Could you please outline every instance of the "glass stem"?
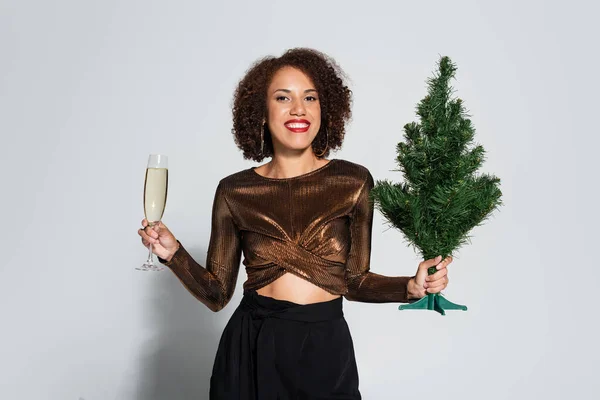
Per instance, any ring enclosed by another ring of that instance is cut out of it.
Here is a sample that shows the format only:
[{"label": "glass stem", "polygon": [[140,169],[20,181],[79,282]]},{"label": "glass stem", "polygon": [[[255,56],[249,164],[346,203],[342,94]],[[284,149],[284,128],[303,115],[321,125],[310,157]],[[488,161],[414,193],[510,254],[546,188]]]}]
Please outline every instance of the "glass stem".
[{"label": "glass stem", "polygon": [[[152,248],[152,243],[149,243],[148,250],[149,248],[149,253],[147,261],[148,264],[153,265],[154,265],[154,262]],[[152,230],[154,228],[152,223],[148,223]]]},{"label": "glass stem", "polygon": [[149,251],[149,253],[147,261],[148,264],[154,265],[153,255],[152,250],[152,243],[150,243],[148,247]]}]

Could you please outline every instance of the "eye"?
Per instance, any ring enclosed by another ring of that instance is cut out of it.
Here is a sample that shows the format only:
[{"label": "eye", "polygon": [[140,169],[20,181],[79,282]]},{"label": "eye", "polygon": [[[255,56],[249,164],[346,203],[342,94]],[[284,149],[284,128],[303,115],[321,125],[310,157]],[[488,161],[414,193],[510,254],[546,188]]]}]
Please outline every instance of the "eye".
[{"label": "eye", "polygon": [[278,101],[280,101],[280,99],[287,99],[287,97],[285,96],[277,96],[276,99]]},{"label": "eye", "polygon": [[312,96],[307,96],[307,99],[313,99],[309,101],[317,101],[318,99],[316,97]]}]

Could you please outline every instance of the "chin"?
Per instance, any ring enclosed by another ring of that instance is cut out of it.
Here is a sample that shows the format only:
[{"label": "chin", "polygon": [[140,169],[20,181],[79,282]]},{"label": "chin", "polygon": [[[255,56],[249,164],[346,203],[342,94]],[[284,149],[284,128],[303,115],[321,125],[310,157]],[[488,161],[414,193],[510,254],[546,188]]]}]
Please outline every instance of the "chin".
[{"label": "chin", "polygon": [[297,150],[302,150],[307,148],[311,146],[313,140],[307,137],[300,138],[302,137],[292,137],[284,143],[285,147]]}]

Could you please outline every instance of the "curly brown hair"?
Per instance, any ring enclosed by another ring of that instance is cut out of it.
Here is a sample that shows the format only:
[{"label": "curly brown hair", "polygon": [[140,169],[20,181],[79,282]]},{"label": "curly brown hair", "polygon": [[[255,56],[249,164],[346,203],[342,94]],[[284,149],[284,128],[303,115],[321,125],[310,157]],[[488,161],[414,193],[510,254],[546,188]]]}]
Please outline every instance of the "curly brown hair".
[{"label": "curly brown hair", "polygon": [[321,127],[312,143],[313,151],[320,157],[327,157],[331,151],[341,147],[345,133],[345,124],[351,117],[352,91],[345,85],[346,74],[332,58],[321,52],[308,48],[295,48],[287,50],[281,57],[266,56],[254,62],[239,83],[235,91],[232,105],[233,121],[232,133],[236,144],[243,152],[244,159],[250,159],[260,162],[266,157],[272,157],[274,152],[270,133],[266,123],[264,127],[264,151],[261,152],[263,123],[267,112],[267,90],[275,73],[283,67],[290,66],[299,69],[311,79],[319,95],[321,111]]}]

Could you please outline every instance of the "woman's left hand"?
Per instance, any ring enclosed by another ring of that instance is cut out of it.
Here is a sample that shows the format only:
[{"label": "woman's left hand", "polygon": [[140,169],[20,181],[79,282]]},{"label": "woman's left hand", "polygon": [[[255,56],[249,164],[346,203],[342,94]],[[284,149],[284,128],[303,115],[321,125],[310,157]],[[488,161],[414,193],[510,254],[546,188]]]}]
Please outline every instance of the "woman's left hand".
[{"label": "woman's left hand", "polygon": [[[421,298],[430,293],[438,293],[447,287],[449,281],[448,276],[448,271],[447,266],[454,260],[450,255],[436,265],[437,260],[439,257],[435,259],[425,260],[419,264],[413,283],[409,289],[409,298]],[[434,274],[428,275],[428,269],[432,266],[436,266],[437,270]]]}]

